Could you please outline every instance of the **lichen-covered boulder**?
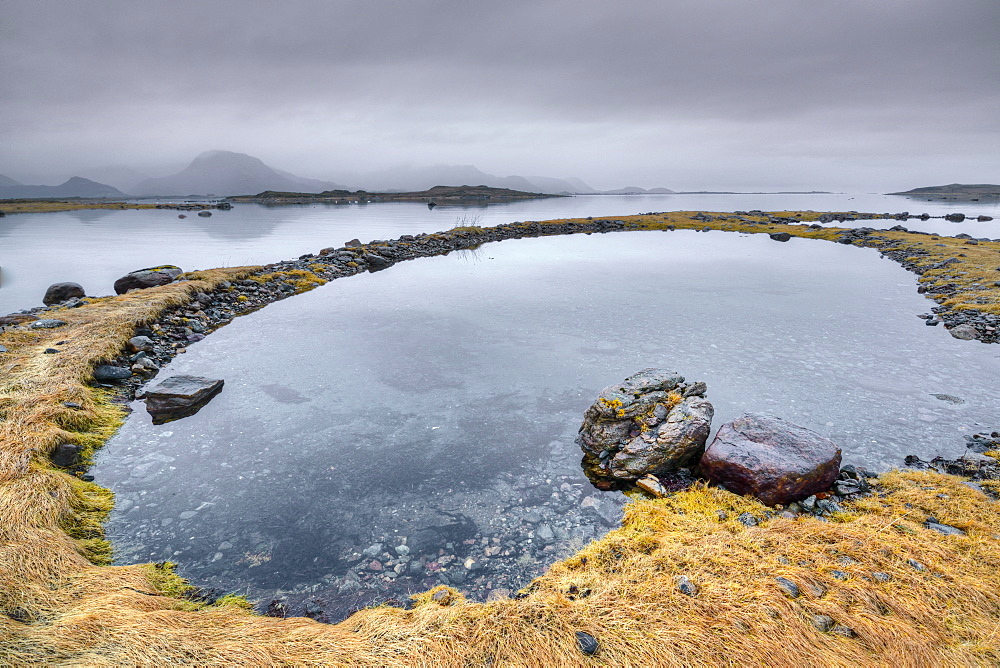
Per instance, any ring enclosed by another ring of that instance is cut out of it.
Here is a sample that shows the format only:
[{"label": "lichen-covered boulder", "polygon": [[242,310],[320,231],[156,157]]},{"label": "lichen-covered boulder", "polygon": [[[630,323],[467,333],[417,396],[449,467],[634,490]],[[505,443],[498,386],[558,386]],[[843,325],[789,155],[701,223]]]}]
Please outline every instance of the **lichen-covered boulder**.
[{"label": "lichen-covered boulder", "polygon": [[61,282],[50,285],[47,289],[43,298],[43,304],[48,306],[61,303],[73,298],[81,298],[85,296],[85,292],[83,288],[80,284],[73,282]]},{"label": "lichen-covered boulder", "polygon": [[716,436],[706,450],[700,462],[700,474],[710,481],[738,494],[754,496],[767,505],[785,504],[830,490],[840,471],[841,451],[832,441],[808,429],[772,416],[746,414],[720,427]]},{"label": "lichen-covered boulder", "polygon": [[694,465],[702,453],[709,434],[714,408],[704,397],[707,388],[703,382],[686,383],[684,377],[675,372],[662,369],[648,368],[628,377],[621,383],[605,388],[591,407],[586,411],[577,441],[584,452],[583,467],[590,480],[602,488],[631,482],[650,474],[661,474]]},{"label": "lichen-covered boulder", "polygon": [[113,286],[117,294],[122,294],[132,289],[143,289],[171,283],[175,279],[183,272],[179,267],[172,265],[164,265],[156,267],[147,268],[134,271],[116,280]]}]

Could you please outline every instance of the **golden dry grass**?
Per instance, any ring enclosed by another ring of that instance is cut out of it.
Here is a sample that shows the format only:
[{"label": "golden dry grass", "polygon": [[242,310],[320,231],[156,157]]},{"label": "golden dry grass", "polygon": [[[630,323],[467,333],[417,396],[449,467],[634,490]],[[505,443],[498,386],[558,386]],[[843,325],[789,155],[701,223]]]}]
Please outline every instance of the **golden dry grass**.
[{"label": "golden dry grass", "polygon": [[[734,520],[742,512],[764,515],[760,503],[704,486],[665,499],[630,503],[623,526],[553,567],[525,590],[523,598],[483,603],[468,603],[456,592],[441,587],[416,597],[413,610],[380,607],[362,611],[337,625],[325,625],[303,618],[280,620],[252,615],[232,597],[207,607],[181,598],[186,585],[165,565],[109,566],[99,525],[111,502],[108,492],[51,467],[47,456],[60,441],[96,447],[116,428],[122,416],[108,398],[87,385],[93,365],[116,356],[137,325],[219,281],[249,275],[249,269],[225,269],[192,275],[196,280],[99,300],[85,307],[55,313],[70,324],[55,330],[18,330],[0,335],[9,352],[0,359],[0,664],[145,665],[186,664],[441,666],[496,665],[531,666],[689,666],[694,665],[861,666],[996,665],[1000,662],[1000,512],[996,503],[954,477],[927,473],[891,473],[879,480],[878,494],[847,506],[835,521],[774,519],[751,529]],[[928,515],[967,531],[968,537],[943,536],[922,526]],[[601,644],[600,653],[589,659],[576,648],[575,631],[591,633]],[[820,632],[812,621],[823,614],[854,633]],[[797,583],[803,595],[790,600],[775,584],[779,576]],[[693,598],[680,592],[674,580],[685,574],[700,590]],[[42,355],[44,348],[65,339],[60,355]],[[63,401],[79,402],[83,409],[65,408]]]}]

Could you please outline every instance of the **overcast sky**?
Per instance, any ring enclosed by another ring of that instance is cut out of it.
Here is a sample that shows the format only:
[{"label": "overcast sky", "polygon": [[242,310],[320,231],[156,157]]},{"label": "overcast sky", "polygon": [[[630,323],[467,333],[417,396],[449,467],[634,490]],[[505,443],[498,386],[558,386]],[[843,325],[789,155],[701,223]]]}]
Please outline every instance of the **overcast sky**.
[{"label": "overcast sky", "polygon": [[648,1],[470,0],[314,0],[0,0],[0,173],[19,179],[59,179],[98,167],[122,165],[157,175],[211,148],[249,153],[280,169],[319,179],[396,165],[472,164],[489,173],[580,177],[595,187],[663,186],[675,189],[803,189],[884,191],[951,182],[1000,182],[1000,0],[652,0]]}]

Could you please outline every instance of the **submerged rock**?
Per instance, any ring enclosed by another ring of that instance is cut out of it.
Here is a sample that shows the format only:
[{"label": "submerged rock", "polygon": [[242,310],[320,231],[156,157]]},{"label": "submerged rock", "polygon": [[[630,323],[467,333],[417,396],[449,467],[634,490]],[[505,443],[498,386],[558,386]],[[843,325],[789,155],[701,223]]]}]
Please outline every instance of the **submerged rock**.
[{"label": "submerged rock", "polygon": [[183,272],[179,267],[172,265],[163,265],[161,266],[137,270],[129,273],[115,281],[114,288],[117,294],[122,294],[132,289],[143,289],[168,284],[178,277]]},{"label": "submerged rock", "polygon": [[61,282],[50,285],[47,289],[43,298],[43,304],[48,306],[61,303],[73,298],[81,298],[85,296],[85,292],[83,288],[80,284],[72,282]]},{"label": "submerged rock", "polygon": [[705,383],[685,383],[684,376],[664,369],[647,368],[625,379],[622,383],[605,388],[586,413],[576,441],[584,451],[583,468],[593,483],[602,484],[635,481],[648,475],[671,472],[694,464],[702,453],[709,433],[714,409],[703,395],[706,390]]},{"label": "submerged rock", "polygon": [[714,483],[736,493],[754,496],[768,505],[785,504],[803,499],[830,489],[840,472],[841,451],[833,442],[810,430],[771,416],[744,414],[735,420],[722,426],[702,458],[700,465],[702,475]]},{"label": "submerged rock", "polygon": [[211,379],[197,376],[179,375],[165,379],[145,394],[147,412],[152,416],[154,424],[160,424],[192,415],[197,412],[223,388],[224,381],[220,379]]}]

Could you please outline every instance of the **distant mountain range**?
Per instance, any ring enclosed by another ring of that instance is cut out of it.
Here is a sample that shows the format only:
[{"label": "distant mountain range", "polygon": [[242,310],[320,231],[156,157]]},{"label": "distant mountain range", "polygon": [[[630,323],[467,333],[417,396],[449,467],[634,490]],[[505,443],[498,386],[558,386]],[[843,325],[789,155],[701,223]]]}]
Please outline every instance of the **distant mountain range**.
[{"label": "distant mountain range", "polygon": [[1000,185],[992,184],[953,184],[917,188],[903,192],[887,193],[894,195],[923,196],[958,196],[963,198],[970,197],[1000,197]]},{"label": "distant mountain range", "polygon": [[159,178],[146,179],[136,186],[136,195],[204,195],[219,196],[248,195],[267,190],[306,192],[318,192],[345,188],[337,183],[300,177],[269,167],[259,159],[245,154],[214,150],[200,154],[185,168],[176,174]]},{"label": "distant mountain range", "polygon": [[200,154],[187,166],[172,175],[150,179],[127,167],[108,167],[91,170],[91,175],[118,187],[76,177],[59,186],[25,186],[5,176],[0,176],[0,198],[91,197],[154,196],[246,196],[266,191],[316,193],[334,190],[381,192],[417,192],[439,185],[476,184],[525,192],[568,195],[577,194],[673,194],[672,190],[665,188],[646,189],[632,186],[608,191],[597,190],[577,177],[557,178],[542,176],[498,176],[484,172],[472,165],[403,166],[362,173],[343,172],[334,176],[338,182],[307,178],[272,168],[256,157],[228,151],[214,150]]},{"label": "distant mountain range", "polygon": [[125,197],[124,193],[114,187],[76,176],[57,186],[35,185],[23,185],[8,177],[0,175],[0,199],[75,198],[120,198]]}]

